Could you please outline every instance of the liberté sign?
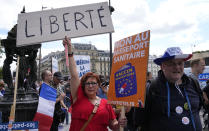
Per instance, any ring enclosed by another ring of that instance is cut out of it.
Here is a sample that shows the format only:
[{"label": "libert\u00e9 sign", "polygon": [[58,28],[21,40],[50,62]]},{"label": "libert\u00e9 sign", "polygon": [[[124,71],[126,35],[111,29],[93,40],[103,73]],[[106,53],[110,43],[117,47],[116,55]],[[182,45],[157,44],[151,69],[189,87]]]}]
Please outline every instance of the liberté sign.
[{"label": "libert\u00e9 sign", "polygon": [[85,5],[76,6],[63,8],[40,11],[28,13],[22,13],[18,15],[17,38],[17,46],[33,45],[38,43],[62,39],[66,36],[73,38],[84,36],[107,33],[109,32],[113,32],[114,30],[111,18],[110,13],[109,7],[107,2],[98,3]]}]

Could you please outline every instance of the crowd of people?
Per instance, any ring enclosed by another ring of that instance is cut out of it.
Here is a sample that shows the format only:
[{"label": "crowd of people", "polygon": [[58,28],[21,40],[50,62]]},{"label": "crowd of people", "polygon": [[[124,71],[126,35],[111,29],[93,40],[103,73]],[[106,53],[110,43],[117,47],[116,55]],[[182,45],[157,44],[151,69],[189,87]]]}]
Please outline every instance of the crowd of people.
[{"label": "crowd of people", "polygon": [[[5,92],[5,84],[3,80],[0,80],[0,101],[3,97]],[[2,111],[0,111],[0,123],[2,123]]]},{"label": "crowd of people", "polygon": [[[54,109],[53,122],[50,131],[58,131],[58,126],[63,123],[70,124],[70,131],[107,131],[108,129],[115,130],[119,130],[119,127],[123,127],[125,131],[202,131],[209,122],[205,124],[203,117],[205,113],[209,111],[209,79],[205,88],[200,88],[198,76],[203,73],[205,66],[205,58],[196,58],[192,57],[192,54],[183,54],[182,50],[178,47],[171,47],[167,49],[161,57],[155,59],[154,63],[160,66],[157,78],[153,78],[151,72],[147,72],[147,77],[145,107],[127,107],[126,110],[125,117],[120,116],[120,109],[107,103],[107,95],[109,86],[109,82],[101,79],[98,75],[92,72],[85,73],[80,79],[76,68],[76,64],[73,55],[73,51],[70,40],[66,36],[63,42],[63,46],[68,46],[69,68],[70,75],[64,78],[60,72],[56,72],[53,74],[48,69],[41,73],[42,82],[46,83],[57,90],[56,104]],[[184,72],[184,62],[190,59],[191,69],[191,74],[187,76]],[[0,81],[0,98],[3,97],[5,90],[3,81]],[[69,110],[71,113],[71,123],[69,119]],[[42,87],[40,85],[39,92],[40,93]],[[0,119],[2,113],[0,111]]]},{"label": "crowd of people", "polygon": [[[56,72],[52,75],[51,71],[47,70],[45,70],[41,75],[42,79],[45,84],[49,85],[54,88],[57,89],[57,93],[55,106],[54,111],[53,120],[50,131],[57,131],[60,123],[64,123],[65,116],[68,115],[67,109],[68,110],[69,101],[65,101],[66,98],[71,99],[65,95],[67,94],[65,88],[68,84],[66,81],[66,83],[62,83],[65,81],[63,81],[64,79],[61,73],[62,72]],[[41,90],[42,86],[40,86],[39,91],[40,94]]]},{"label": "crowd of people", "polygon": [[[199,74],[203,73],[205,65],[205,61],[204,58],[194,59],[192,58],[192,54],[184,54],[179,47],[172,47],[168,48],[162,56],[154,60],[155,63],[161,67],[161,69],[158,73],[158,76],[153,81],[151,73],[147,72],[147,88],[146,93],[145,108],[139,107],[137,108],[133,107],[128,109],[126,113],[126,118],[123,118],[122,121],[125,130],[130,131],[135,131],[139,130],[144,131],[155,131],[153,130],[162,131],[175,131],[179,130],[186,131],[201,131],[204,127],[204,123],[201,119],[201,111],[206,110],[203,108],[206,103],[203,97],[203,91],[200,87],[198,77]],[[86,130],[92,130],[97,129],[104,130],[108,126],[114,130],[114,122],[117,127],[119,123],[114,115],[118,113],[111,107],[109,112],[112,112],[111,117],[111,124],[109,125],[104,120],[103,122],[104,117],[98,115],[99,119],[96,121],[91,120],[88,124],[89,117],[94,107],[95,103],[100,103],[99,107],[102,107],[101,102],[102,100],[107,99],[107,95],[108,88],[105,83],[101,84],[99,89],[100,82],[98,77],[93,73],[87,73],[79,80],[76,70],[76,66],[74,62],[74,59],[71,54],[73,55],[69,39],[65,38],[63,41],[63,45],[68,44],[69,49],[68,50],[70,54],[69,57],[70,64],[69,67],[70,73],[73,79],[71,83],[72,105],[72,120],[70,130],[77,130],[78,124],[81,128],[85,125]],[[189,76],[184,73],[184,63],[191,58],[191,68],[192,72]],[[105,127],[100,128],[101,121],[106,124]],[[84,114],[81,116],[77,114]],[[85,106],[83,108],[84,102]],[[96,118],[96,116],[92,118]]]}]

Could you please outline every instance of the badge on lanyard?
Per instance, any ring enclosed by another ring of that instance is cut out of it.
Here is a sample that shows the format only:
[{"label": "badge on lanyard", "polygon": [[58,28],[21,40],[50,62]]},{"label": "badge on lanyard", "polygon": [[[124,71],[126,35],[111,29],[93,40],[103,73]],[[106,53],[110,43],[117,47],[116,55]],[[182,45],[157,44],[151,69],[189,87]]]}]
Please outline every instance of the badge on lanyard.
[{"label": "badge on lanyard", "polygon": [[188,125],[190,121],[188,117],[184,117],[182,118],[182,122],[184,125]]},{"label": "badge on lanyard", "polygon": [[184,105],[184,109],[186,110],[190,109],[189,108],[187,101]]},{"label": "badge on lanyard", "polygon": [[181,114],[183,112],[183,108],[181,106],[177,106],[175,109],[175,110],[177,114]]}]

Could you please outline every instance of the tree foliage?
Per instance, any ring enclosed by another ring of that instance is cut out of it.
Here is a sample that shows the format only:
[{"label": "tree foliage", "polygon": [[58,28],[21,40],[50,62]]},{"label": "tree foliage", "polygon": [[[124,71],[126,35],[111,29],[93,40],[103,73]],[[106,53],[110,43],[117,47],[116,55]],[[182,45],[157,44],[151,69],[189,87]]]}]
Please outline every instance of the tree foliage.
[{"label": "tree foliage", "polygon": [[2,68],[4,67],[0,67],[0,79],[3,79]]},{"label": "tree foliage", "polygon": [[[3,47],[1,45],[1,37],[0,40],[0,59],[2,59],[2,56],[4,52],[5,54]],[[0,79],[3,79],[3,76],[2,71],[3,67],[0,67]]]},{"label": "tree foliage", "polygon": [[4,54],[4,51],[2,47],[0,47],[0,56],[1,56],[3,52]]},{"label": "tree foliage", "polygon": [[4,52],[5,54],[3,47],[1,45],[1,37],[0,39],[0,57],[1,59]]}]

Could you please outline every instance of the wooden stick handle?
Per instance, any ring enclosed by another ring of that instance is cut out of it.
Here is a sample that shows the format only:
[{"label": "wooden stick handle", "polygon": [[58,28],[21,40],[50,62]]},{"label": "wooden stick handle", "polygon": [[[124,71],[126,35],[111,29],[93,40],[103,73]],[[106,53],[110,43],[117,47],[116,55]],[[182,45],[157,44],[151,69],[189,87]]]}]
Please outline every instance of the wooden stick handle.
[{"label": "wooden stick handle", "polygon": [[[121,108],[121,112],[120,116],[121,118],[125,118],[125,107],[123,105]],[[124,128],[120,126],[120,131],[124,131]]]},{"label": "wooden stick handle", "polygon": [[15,85],[14,96],[13,105],[11,107],[10,115],[9,119],[12,121],[14,121],[15,120],[15,116],[16,102],[17,89],[18,85],[18,79],[19,65],[19,59],[20,59],[18,55],[17,64],[16,72]]}]

